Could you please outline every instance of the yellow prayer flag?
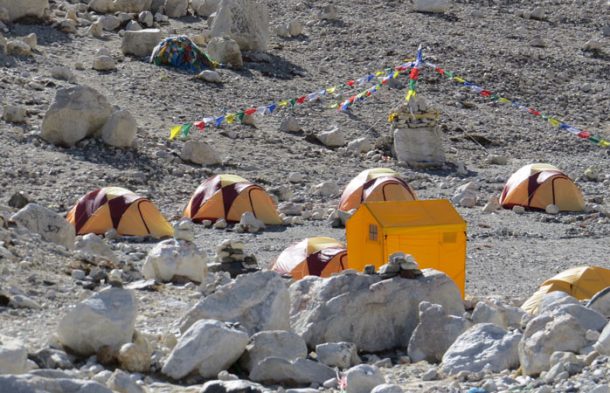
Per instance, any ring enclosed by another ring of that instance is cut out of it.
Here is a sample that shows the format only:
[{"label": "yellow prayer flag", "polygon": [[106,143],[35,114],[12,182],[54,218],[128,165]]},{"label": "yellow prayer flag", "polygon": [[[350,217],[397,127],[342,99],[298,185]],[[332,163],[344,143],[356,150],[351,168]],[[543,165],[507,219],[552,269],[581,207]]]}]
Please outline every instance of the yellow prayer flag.
[{"label": "yellow prayer flag", "polygon": [[392,78],[395,79],[401,74],[397,71],[396,70],[393,74]]},{"label": "yellow prayer flag", "polygon": [[413,90],[409,90],[408,93],[405,98],[407,100],[405,101],[410,101],[410,99],[416,96],[416,92]]},{"label": "yellow prayer flag", "polygon": [[289,105],[289,102],[285,100],[281,101],[277,104],[281,107],[285,107]]},{"label": "yellow prayer flag", "polygon": [[172,140],[176,138],[180,133],[182,126],[180,125],[176,125],[178,126],[173,126],[170,131],[170,135],[169,139]]},{"label": "yellow prayer flag", "polygon": [[329,108],[331,109],[335,109],[338,108],[339,104],[337,103],[332,104]]},{"label": "yellow prayer flag", "polygon": [[232,113],[230,114],[228,114],[225,116],[225,120],[227,124],[232,124],[235,120],[236,115]]},{"label": "yellow prayer flag", "polygon": [[559,127],[561,123],[558,119],[551,117],[549,117],[548,120],[550,124],[554,127]]},{"label": "yellow prayer flag", "polygon": [[381,76],[385,74],[385,72],[383,71],[378,71],[374,74],[377,76]]},{"label": "yellow prayer flag", "polygon": [[390,114],[388,118],[388,122],[390,122],[390,123],[395,121],[398,116],[399,115],[395,112],[394,112]]},{"label": "yellow prayer flag", "polygon": [[601,147],[607,148],[610,147],[610,141],[603,139],[599,141],[598,145]]},{"label": "yellow prayer flag", "polygon": [[459,83],[463,83],[466,81],[460,77],[456,76],[452,79],[455,79],[453,80]]},{"label": "yellow prayer flag", "polygon": [[499,103],[510,103],[511,101],[509,99],[502,97],[501,96],[498,100]]},{"label": "yellow prayer flag", "polygon": [[336,87],[334,86],[330,88],[328,88],[326,89],[327,93],[331,94],[335,92],[336,91]]}]

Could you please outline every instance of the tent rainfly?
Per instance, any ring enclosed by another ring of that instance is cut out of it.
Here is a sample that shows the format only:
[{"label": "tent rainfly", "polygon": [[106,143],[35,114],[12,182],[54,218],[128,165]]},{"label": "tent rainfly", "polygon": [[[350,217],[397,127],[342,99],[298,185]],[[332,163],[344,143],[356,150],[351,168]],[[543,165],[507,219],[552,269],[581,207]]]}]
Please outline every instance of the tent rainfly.
[{"label": "tent rainfly", "polygon": [[308,275],[324,277],[329,277],[334,273],[347,269],[347,251],[342,243],[334,239],[326,237],[307,238],[290,246],[281,253],[271,269],[281,274],[289,276],[294,280],[298,280]]}]

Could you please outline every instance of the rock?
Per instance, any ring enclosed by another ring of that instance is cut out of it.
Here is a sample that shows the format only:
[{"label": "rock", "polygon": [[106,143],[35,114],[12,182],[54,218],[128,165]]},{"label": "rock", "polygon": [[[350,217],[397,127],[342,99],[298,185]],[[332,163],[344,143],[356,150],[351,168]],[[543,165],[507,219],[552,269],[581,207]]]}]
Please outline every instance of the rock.
[{"label": "rock", "polygon": [[205,382],[198,393],[263,393],[267,391],[264,387],[258,384],[245,380],[233,380],[229,381],[215,380]]},{"label": "rock", "polygon": [[179,221],[173,226],[174,230],[174,239],[179,240],[183,240],[189,242],[194,242],[195,240],[194,226],[192,221],[188,219],[184,218]]},{"label": "rock", "polygon": [[59,145],[73,146],[77,142],[96,133],[106,122],[111,115],[112,109],[106,98],[92,88],[85,86],[77,86],[58,90],[54,102],[45,114],[42,125],[42,138],[51,143]]},{"label": "rock", "polygon": [[337,367],[341,369],[347,369],[355,365],[360,364],[361,361],[358,355],[356,345],[348,342],[338,342],[336,343],[325,343],[316,345],[315,351],[319,362],[331,367]]},{"label": "rock", "polygon": [[46,377],[28,374],[22,375],[0,375],[0,385],[2,392],[13,393],[40,393],[44,392],[55,393],[113,393],[113,391],[96,382],[69,378],[68,376]]},{"label": "rock", "polygon": [[169,239],[159,243],[150,251],[142,268],[142,273],[146,279],[154,279],[166,282],[170,281],[178,276],[186,278],[199,283],[204,281],[207,274],[207,257],[206,253],[201,251],[194,243],[181,240]]},{"label": "rock", "polygon": [[251,0],[222,0],[220,3],[211,27],[211,33],[213,37],[221,37],[228,35],[237,42],[241,50],[258,51],[266,52],[269,35],[269,10],[266,2],[262,2]]},{"label": "rock", "polygon": [[339,17],[337,9],[333,4],[328,4],[323,7],[320,13],[320,18],[323,20],[328,20],[332,21],[339,20]]},{"label": "rock", "polygon": [[168,17],[173,18],[178,18],[186,16],[189,4],[189,0],[165,0],[165,13]]},{"label": "rock", "polygon": [[283,23],[282,23],[275,28],[275,32],[277,35],[278,36],[284,38],[290,37],[290,34],[289,29],[287,24]]},{"label": "rock", "polygon": [[603,315],[607,318],[610,317],[610,289],[607,288],[602,290],[595,294],[587,304],[587,307],[598,312]]},{"label": "rock", "polygon": [[27,351],[23,343],[16,339],[1,335],[0,336],[0,375],[5,374],[22,374],[28,372],[28,364],[27,366],[28,355]]},{"label": "rock", "polygon": [[256,382],[263,382],[267,384],[298,385],[309,385],[313,383],[321,385],[327,380],[335,376],[335,371],[329,367],[313,361],[301,358],[291,361],[283,358],[271,356],[264,359],[253,368],[249,375],[249,379]]},{"label": "rock", "polygon": [[239,226],[244,232],[255,233],[262,231],[266,227],[264,223],[256,218],[252,212],[244,212],[241,217],[239,224]]},{"label": "rock", "polygon": [[346,140],[344,135],[342,131],[338,127],[334,127],[332,130],[320,133],[316,135],[316,138],[324,145],[328,147],[338,147],[346,145]]},{"label": "rock", "polygon": [[77,32],[77,22],[72,19],[63,19],[65,20],[61,20],[57,26],[58,30],[67,34],[76,34]]},{"label": "rock", "polygon": [[20,40],[12,40],[7,42],[6,50],[8,55],[24,57],[30,56],[32,54],[30,46],[24,42]]},{"label": "rock", "polygon": [[480,187],[474,182],[469,182],[457,188],[451,200],[455,204],[459,206],[466,207],[470,208],[475,206],[478,198],[477,193]]},{"label": "rock", "polygon": [[508,157],[503,155],[490,154],[487,158],[486,156],[485,162],[488,164],[495,165],[507,165],[508,163]]},{"label": "rock", "polygon": [[346,393],[369,393],[376,387],[380,385],[385,384],[385,380],[379,369],[377,367],[365,364],[361,364],[351,368],[345,374],[345,378],[347,386]]},{"label": "rock", "polygon": [[441,367],[444,373],[453,375],[465,370],[469,372],[481,372],[484,368],[496,373],[505,370],[519,367],[518,347],[522,336],[518,331],[509,332],[494,324],[484,323],[476,325],[461,335],[448,349],[442,359]]},{"label": "rock", "polygon": [[482,301],[477,303],[471,317],[473,322],[477,324],[482,323],[492,323],[506,329],[513,328],[519,328],[521,325],[521,321],[527,313],[519,308],[502,304],[497,301],[490,301],[486,302]]},{"label": "rock", "polygon": [[88,5],[90,9],[91,9],[97,13],[103,14],[108,13],[114,12],[114,5],[113,0],[90,0]]},{"label": "rock", "polygon": [[137,31],[126,31],[123,37],[121,48],[124,55],[132,55],[138,57],[147,57],[151,55],[155,47],[163,38],[162,32],[158,29],[145,29]]},{"label": "rock", "polygon": [[492,213],[497,211],[501,209],[502,208],[499,202],[499,200],[497,196],[491,196],[488,201],[484,206],[482,210],[485,213]]},{"label": "rock", "polygon": [[412,362],[418,362],[424,360],[430,363],[437,363],[441,361],[448,348],[453,344],[456,339],[472,326],[471,322],[460,316],[448,315],[443,306],[426,302],[421,302],[419,306],[419,323],[415,329],[409,341],[408,350],[408,354]]},{"label": "rock", "polygon": [[[20,209],[24,207],[29,203],[30,203],[30,199],[28,197],[23,191],[18,191],[20,192],[15,192],[10,198],[8,201],[8,205],[11,207],[15,208]],[[3,226],[1,225],[0,225],[1,228]]]},{"label": "rock", "polygon": [[560,364],[563,371],[567,371],[569,375],[573,375],[581,372],[585,366],[585,361],[577,357],[575,353],[569,352],[563,352],[559,351],[553,353],[550,358],[550,364],[551,368],[552,368]]},{"label": "rock", "polygon": [[302,129],[297,120],[293,116],[289,115],[285,117],[281,120],[280,127],[280,132],[294,133],[298,133],[302,131]]},{"label": "rock", "polygon": [[515,205],[514,207],[513,205],[512,211],[516,214],[521,214],[525,213],[525,209],[524,207],[519,205]]},{"label": "rock", "polygon": [[9,306],[17,309],[17,308],[40,309],[41,307],[37,302],[30,298],[24,295],[14,295],[13,297],[12,295],[10,302],[9,301]]},{"label": "rock", "polygon": [[200,16],[208,17],[217,11],[221,0],[192,0],[191,5],[195,13]]},{"label": "rock", "polygon": [[137,22],[133,20],[130,20],[125,27],[125,31],[138,31],[142,30],[142,26]]},{"label": "rock", "polygon": [[111,56],[101,55],[103,56],[98,56],[94,58],[93,63],[93,69],[99,71],[111,71],[116,70],[116,63],[112,57]]},{"label": "rock", "polygon": [[97,21],[91,24],[87,30],[87,34],[88,34],[94,37],[99,38],[103,37],[104,26],[101,21]]},{"label": "rock", "polygon": [[530,46],[535,47],[541,48],[545,48],[547,45],[546,43],[541,37],[537,36],[538,37],[534,37],[530,42]]},{"label": "rock", "polygon": [[210,145],[205,142],[193,139],[186,142],[183,147],[181,153],[181,158],[186,161],[205,166],[217,165],[221,163],[221,160],[217,153]]},{"label": "rock", "polygon": [[3,109],[3,118],[6,122],[13,123],[17,123],[17,124],[26,122],[27,110],[24,106],[10,105],[5,105]]},{"label": "rock", "polygon": [[112,113],[110,117],[101,129],[101,137],[104,143],[111,146],[124,148],[132,146],[137,134],[137,124],[135,119],[129,111],[125,110],[119,110]]},{"label": "rock", "polygon": [[230,65],[236,69],[241,69],[243,66],[243,60],[241,51],[238,43],[230,37],[214,37],[208,42],[207,49],[208,53],[211,58],[221,63]]},{"label": "rock", "polygon": [[181,319],[180,324],[181,331],[184,331],[199,319],[214,319],[223,321],[238,322],[251,335],[263,330],[290,330],[289,319],[290,297],[286,284],[279,274],[270,271],[239,275],[234,281],[217,288],[216,292],[202,299]]},{"label": "rock", "polygon": [[414,11],[419,12],[440,13],[444,13],[448,11],[449,7],[449,0],[414,0]]},{"label": "rock", "polygon": [[360,351],[375,352],[401,347],[406,347],[412,334],[418,323],[418,307],[420,302],[425,300],[437,304],[442,304],[449,315],[462,315],[464,311],[459,290],[452,280],[443,273],[432,269],[425,269],[422,276],[414,279],[403,279],[399,277],[382,281],[379,276],[356,274],[344,274],[325,279],[311,276],[293,283],[290,287],[290,323],[295,332],[303,337],[310,347],[323,343],[345,341],[354,343]]},{"label": "rock", "polygon": [[27,44],[32,50],[36,50],[37,48],[37,42],[38,44],[37,36],[35,33],[31,33],[26,36],[21,38],[21,40]]},{"label": "rock", "polygon": [[219,73],[215,71],[211,70],[203,70],[197,77],[207,82],[214,83],[222,83],[222,79]]},{"label": "rock", "polygon": [[225,219],[221,218],[215,221],[213,225],[213,228],[218,229],[225,229],[227,226],[228,225]]},{"label": "rock", "polygon": [[122,369],[133,372],[145,373],[149,371],[151,364],[152,348],[144,336],[138,333],[135,342],[136,343],[127,343],[121,346],[117,358]]},{"label": "rock", "polygon": [[25,17],[34,17],[39,19],[43,19],[46,13],[49,8],[49,4],[48,0],[0,0],[0,8],[4,8],[8,13],[8,22],[12,22]]},{"label": "rock", "polygon": [[557,205],[553,204],[548,204],[545,209],[546,213],[556,215],[554,214],[558,214],[560,211],[559,207]]},{"label": "rock", "polygon": [[118,393],[146,393],[146,390],[141,386],[136,383],[130,376],[130,375],[118,369],[112,373],[112,374],[106,384],[110,388],[114,391]]},{"label": "rock", "polygon": [[564,314],[554,318],[546,314],[542,314],[537,317],[529,321],[524,332],[522,341],[519,345],[519,357],[522,369],[525,375],[537,375],[550,368],[550,357],[553,352],[560,351],[577,352],[587,344],[585,337],[586,330],[580,324],[577,319],[568,314]]},{"label": "rock", "polygon": [[300,21],[292,20],[288,25],[289,34],[293,37],[295,37],[301,35],[303,31],[304,26],[303,25]]},{"label": "rock", "polygon": [[60,321],[57,331],[57,335],[60,343],[71,350],[83,356],[94,354],[102,347],[106,346],[118,351],[123,344],[131,342],[133,335],[136,316],[136,300],[133,292],[125,289],[111,287],[93,295],[69,310]]},{"label": "rock", "polygon": [[151,11],[142,11],[138,16],[138,22],[142,25],[147,28],[149,28],[153,27],[154,23],[154,17]]},{"label": "rock", "polygon": [[73,369],[74,365],[69,355],[65,352],[61,350],[50,348],[44,348],[33,354],[32,358],[39,367],[45,369]]},{"label": "rock", "polygon": [[104,15],[99,18],[98,18],[97,22],[101,24],[103,26],[103,30],[108,31],[113,31],[117,29],[121,26],[121,22],[118,17],[117,17],[113,15]]},{"label": "rock", "polygon": [[331,181],[326,181],[316,185],[312,187],[311,192],[314,195],[319,195],[325,197],[333,197],[339,195],[341,191],[338,185]]},{"label": "rock", "polygon": [[150,10],[152,4],[152,0],[114,0],[114,11],[129,13],[141,13],[139,12]]},{"label": "rock", "polygon": [[545,19],[544,15],[545,15],[544,9],[541,7],[537,7],[529,14],[529,18],[531,19],[538,20],[543,20]]},{"label": "rock", "polygon": [[389,384],[383,383],[385,384],[378,385],[370,391],[372,392],[370,393],[403,393],[404,391],[400,385],[393,384]]},{"label": "rock", "polygon": [[362,137],[354,140],[348,143],[347,147],[348,149],[357,153],[367,153],[373,149],[374,147],[372,143],[370,142],[368,138],[364,137]]},{"label": "rock", "polygon": [[61,245],[69,249],[73,249],[75,237],[75,230],[73,226],[61,216],[47,208],[34,203],[31,203],[13,215],[10,220],[22,226],[35,233],[40,234],[43,240]]},{"label": "rock", "polygon": [[242,331],[236,329],[222,322],[203,319],[196,322],[186,330],[169,356],[162,369],[162,373],[174,379],[179,379],[196,370],[204,378],[216,377],[219,372],[228,368],[237,361],[244,351],[248,343],[248,335]]},{"label": "rock", "polygon": [[421,377],[422,381],[433,381],[439,379],[439,375],[437,369],[433,367],[429,369],[426,372],[422,373]]},{"label": "rock", "polygon": [[70,68],[63,66],[55,66],[53,67],[52,67],[50,72],[52,77],[56,79],[71,82],[75,82],[76,78],[74,74]]},{"label": "rock", "polygon": [[83,236],[77,236],[75,242],[75,248],[78,254],[86,260],[95,262],[100,259],[109,261],[114,263],[118,263],[118,258],[112,250],[101,237],[94,234],[87,234]]},{"label": "rock", "polygon": [[596,352],[597,352],[601,355],[608,356],[610,355],[610,324],[606,324],[599,337],[593,346]]},{"label": "rock", "polygon": [[600,331],[603,329],[607,322],[606,317],[594,310],[587,308],[580,304],[559,304],[555,306],[552,304],[549,308],[551,315],[556,316],[563,314],[568,314],[576,319],[585,331],[589,330]]},{"label": "rock", "polygon": [[257,333],[252,336],[248,345],[240,360],[240,365],[246,370],[250,371],[256,367],[262,360],[268,357],[279,357],[287,360],[304,359],[307,357],[308,351],[304,340],[294,333],[286,331],[277,330],[273,331],[264,331]]}]

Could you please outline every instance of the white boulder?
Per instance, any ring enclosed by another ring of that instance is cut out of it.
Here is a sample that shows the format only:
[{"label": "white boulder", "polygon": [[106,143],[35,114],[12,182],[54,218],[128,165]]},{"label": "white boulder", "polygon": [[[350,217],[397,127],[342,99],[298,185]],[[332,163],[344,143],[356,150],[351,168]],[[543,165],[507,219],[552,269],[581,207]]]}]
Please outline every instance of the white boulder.
[{"label": "white boulder", "polygon": [[95,261],[98,259],[107,260],[117,264],[118,260],[116,255],[107,243],[98,235],[92,233],[81,236],[77,236],[75,240],[75,248],[77,253],[86,260]]},{"label": "white boulder", "polygon": [[143,11],[150,10],[152,2],[152,0],[114,0],[113,6],[113,10],[116,11],[128,13],[139,13]]},{"label": "white boulder", "polygon": [[75,231],[74,226],[57,213],[47,208],[34,203],[30,203],[13,215],[10,220],[18,224],[23,226],[31,231],[39,234],[43,240],[61,245],[69,249],[73,249],[75,238]]},{"label": "white boulder", "polygon": [[98,18],[97,23],[100,23],[105,31],[113,31],[117,29],[121,26],[121,20],[117,17],[113,15],[102,15],[102,16]]},{"label": "white boulder", "polygon": [[437,363],[441,361],[445,353],[458,337],[471,327],[472,323],[466,319],[460,316],[448,315],[443,306],[426,302],[422,302],[419,306],[419,323],[415,329],[409,341],[408,350],[408,354],[412,362],[418,362],[424,360],[430,363]]},{"label": "white boulder", "polygon": [[106,385],[114,391],[120,393],[147,393],[145,389],[141,385],[137,384],[135,380],[131,378],[131,376],[120,369],[116,369],[110,376],[106,383]]},{"label": "white boulder", "polygon": [[191,0],[191,6],[196,14],[204,17],[208,17],[217,11],[220,4],[221,0]]},{"label": "white boulder", "polygon": [[362,364],[351,368],[345,374],[345,378],[347,386],[345,391],[348,393],[369,393],[376,387],[380,385],[385,384],[385,380],[379,369],[375,366],[366,364]]},{"label": "white boulder", "polygon": [[587,304],[587,307],[598,312],[603,315],[607,318],[610,317],[610,287],[602,290],[595,294]]},{"label": "white boulder", "polygon": [[324,145],[331,148],[336,147],[344,146],[346,143],[346,139],[343,132],[337,127],[335,127],[328,131],[322,132],[316,135],[316,138]]},{"label": "white boulder", "polygon": [[186,313],[180,322],[181,331],[184,331],[199,319],[213,319],[230,322],[239,322],[244,329],[251,335],[264,330],[290,330],[289,320],[290,296],[285,282],[278,273],[269,271],[238,275],[234,281],[220,287],[212,294],[202,299]]},{"label": "white boulder", "polygon": [[302,131],[302,128],[298,122],[293,116],[289,115],[282,119],[282,120],[280,124],[280,131],[290,133],[296,133]]},{"label": "white boulder", "polygon": [[339,342],[335,343],[325,343],[316,345],[315,350],[318,361],[330,367],[337,367],[341,369],[347,369],[360,363],[361,361],[358,355],[356,345],[349,342]]},{"label": "white boulder", "polygon": [[186,16],[189,4],[189,0],[165,0],[165,13],[168,17],[173,18],[178,18]]},{"label": "white boulder", "polygon": [[162,32],[158,29],[145,29],[137,31],[126,31],[123,37],[121,48],[124,55],[131,55],[139,57],[147,57],[151,55],[155,47],[163,38]]},{"label": "white boulder", "polygon": [[264,223],[256,218],[253,213],[248,211],[243,213],[240,219],[239,226],[244,232],[255,233],[259,232],[266,227]]},{"label": "white boulder", "polygon": [[35,17],[40,19],[44,18],[45,14],[49,8],[49,0],[0,0],[0,9],[3,8],[8,11],[8,21],[12,22],[24,17]]},{"label": "white boulder", "polygon": [[248,334],[220,321],[203,319],[196,322],[184,333],[170,354],[162,369],[162,373],[174,379],[183,378],[195,370],[204,378],[216,377],[219,372],[227,369],[240,358],[248,343]]},{"label": "white boulder", "polygon": [[522,336],[518,331],[510,332],[494,324],[483,323],[474,326],[457,338],[444,354],[441,365],[443,372],[449,375],[453,375],[462,371],[475,372],[480,372],[485,368],[495,373],[514,368],[519,366],[518,346]]},{"label": "white boulder", "polygon": [[30,56],[32,53],[32,48],[28,44],[23,41],[18,39],[19,40],[12,40],[7,42],[6,48],[6,52],[10,55],[24,57]]},{"label": "white boulder", "polygon": [[338,195],[342,192],[339,187],[335,182],[329,181],[325,181],[323,182],[312,186],[311,191],[312,195],[319,195],[325,197],[333,197]]},{"label": "white boulder", "polygon": [[389,384],[383,383],[385,384],[378,385],[370,391],[372,392],[370,393],[403,393],[404,391],[400,385],[393,384]]},{"label": "white boulder", "polygon": [[453,281],[443,273],[432,269],[425,269],[422,276],[415,279],[396,278],[383,280],[378,276],[358,274],[340,275],[329,278],[307,277],[290,285],[290,323],[295,332],[303,337],[310,347],[323,343],[345,341],[354,343],[359,350],[373,352],[407,346],[411,336],[418,323],[418,306],[423,300],[443,305],[448,314],[462,315],[464,311],[459,290]]},{"label": "white boulder", "polygon": [[0,375],[5,374],[20,374],[25,373],[29,370],[27,362],[28,358],[27,350],[22,342],[16,339],[1,335],[0,336]]},{"label": "white boulder", "polygon": [[234,69],[239,69],[243,67],[243,60],[241,50],[238,43],[233,39],[229,37],[213,37],[207,45],[207,51],[210,57],[217,62],[231,65]]},{"label": "white boulder", "polygon": [[152,27],[154,24],[154,17],[151,11],[142,11],[138,16],[138,22],[145,27],[148,28]]},{"label": "white boulder", "polygon": [[70,82],[73,82],[77,79],[71,69],[65,66],[55,66],[51,68],[50,73],[53,78]]},{"label": "white boulder", "polygon": [[94,70],[101,71],[111,71],[116,70],[116,63],[114,59],[110,56],[104,55],[100,56],[98,56],[94,58],[92,67]]},{"label": "white boulder", "polygon": [[108,346],[118,351],[123,344],[131,342],[133,336],[137,309],[136,298],[132,291],[120,288],[111,287],[95,294],[70,309],[60,321],[57,331],[57,336],[62,345],[81,355],[94,355],[101,346]]},{"label": "white boulder", "polygon": [[521,320],[527,313],[519,308],[502,304],[501,302],[491,300],[486,302],[484,301],[478,302],[472,314],[472,319],[474,323],[492,323],[506,329],[511,328],[519,328],[521,325]]},{"label": "white boulder", "polygon": [[135,119],[129,111],[125,110],[119,110],[112,113],[110,117],[101,129],[101,139],[108,145],[116,147],[131,147],[137,135],[137,124]]},{"label": "white boulder", "polygon": [[459,206],[466,207],[470,208],[475,206],[477,202],[478,198],[478,191],[479,187],[477,183],[473,182],[469,182],[457,188],[451,200],[455,204]]},{"label": "white boulder", "polygon": [[610,354],[610,322],[604,328],[595,344],[594,343],[593,347],[600,355],[609,356]]},{"label": "white boulder", "polygon": [[186,161],[205,166],[221,164],[221,160],[217,152],[207,143],[199,140],[191,139],[186,142],[183,147],[181,153],[181,158]]},{"label": "white boulder", "polygon": [[357,153],[366,153],[372,150],[373,149],[373,145],[367,137],[361,137],[363,138],[358,138],[348,143],[347,146],[348,150],[353,151]]},{"label": "white boulder", "polygon": [[308,353],[305,341],[299,336],[292,332],[277,330],[272,331],[264,331],[254,334],[251,338],[240,360],[240,365],[245,369],[250,371],[260,363],[264,359],[268,357],[278,357],[289,360],[301,359],[305,359]]},{"label": "white boulder", "polygon": [[204,70],[196,77],[210,83],[222,83],[222,79],[220,75],[217,71],[209,70]]},{"label": "white boulder", "polygon": [[16,105],[5,105],[3,109],[3,114],[2,118],[6,121],[12,123],[25,123],[27,115],[27,110],[24,106]]},{"label": "white boulder", "polygon": [[150,251],[142,268],[142,273],[146,279],[156,279],[165,282],[170,281],[177,276],[184,277],[199,283],[205,281],[207,274],[207,254],[199,249],[194,243],[182,240],[169,239],[156,244],[154,248]]},{"label": "white boulder", "polygon": [[439,13],[443,13],[448,11],[449,7],[449,0],[414,0],[414,11],[418,12]]},{"label": "white boulder", "polygon": [[90,0],[88,4],[89,8],[98,13],[104,14],[114,12],[114,5],[113,0]]},{"label": "white boulder", "polygon": [[0,376],[0,388],[2,392],[13,393],[40,393],[44,392],[53,393],[113,393],[112,390],[97,382],[71,378],[65,373],[58,374],[47,377],[29,374]]},{"label": "white boulder", "polygon": [[316,384],[321,385],[327,380],[335,377],[335,372],[332,368],[308,359],[299,358],[291,361],[280,357],[267,357],[257,364],[249,374],[249,379],[256,382],[263,382],[269,384],[306,385]]},{"label": "white boulder", "polygon": [[220,3],[211,27],[211,33],[213,37],[221,37],[228,35],[238,43],[241,50],[258,51],[265,51],[267,48],[267,44],[269,36],[269,11],[266,1],[246,0],[222,0]]},{"label": "white boulder", "polygon": [[46,113],[42,125],[41,137],[52,144],[71,146],[88,136],[95,134],[106,122],[112,113],[112,108],[105,97],[92,88],[85,86],[77,86],[57,90],[55,100]]}]

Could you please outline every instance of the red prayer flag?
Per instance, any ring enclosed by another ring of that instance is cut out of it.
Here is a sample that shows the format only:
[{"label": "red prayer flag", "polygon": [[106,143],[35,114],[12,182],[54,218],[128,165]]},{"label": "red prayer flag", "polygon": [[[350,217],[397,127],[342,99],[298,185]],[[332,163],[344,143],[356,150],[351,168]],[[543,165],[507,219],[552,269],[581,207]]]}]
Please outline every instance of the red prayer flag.
[{"label": "red prayer flag", "polygon": [[254,114],[257,110],[256,108],[248,108],[250,109],[246,109],[244,112],[245,115],[250,115]]},{"label": "red prayer flag", "polygon": [[355,83],[355,81],[354,80],[350,80],[346,82],[347,85],[351,87],[353,87]]},{"label": "red prayer flag", "polygon": [[445,72],[444,69],[440,68],[441,67],[436,67],[435,70],[437,72],[441,75],[444,75]]},{"label": "red prayer flag", "polygon": [[410,73],[409,77],[413,80],[417,80],[419,75],[419,69],[415,68],[413,68]]},{"label": "red prayer flag", "polygon": [[205,128],[205,122],[203,121],[198,121],[193,124],[200,130],[204,130]]},{"label": "red prayer flag", "polygon": [[577,134],[578,137],[584,139],[588,139],[591,135],[590,131],[584,130]]},{"label": "red prayer flag", "polygon": [[300,97],[296,100],[297,104],[303,104],[305,101],[307,96],[302,96]]},{"label": "red prayer flag", "polygon": [[487,97],[491,96],[492,94],[492,92],[488,90],[482,90],[480,93],[482,96]]}]

